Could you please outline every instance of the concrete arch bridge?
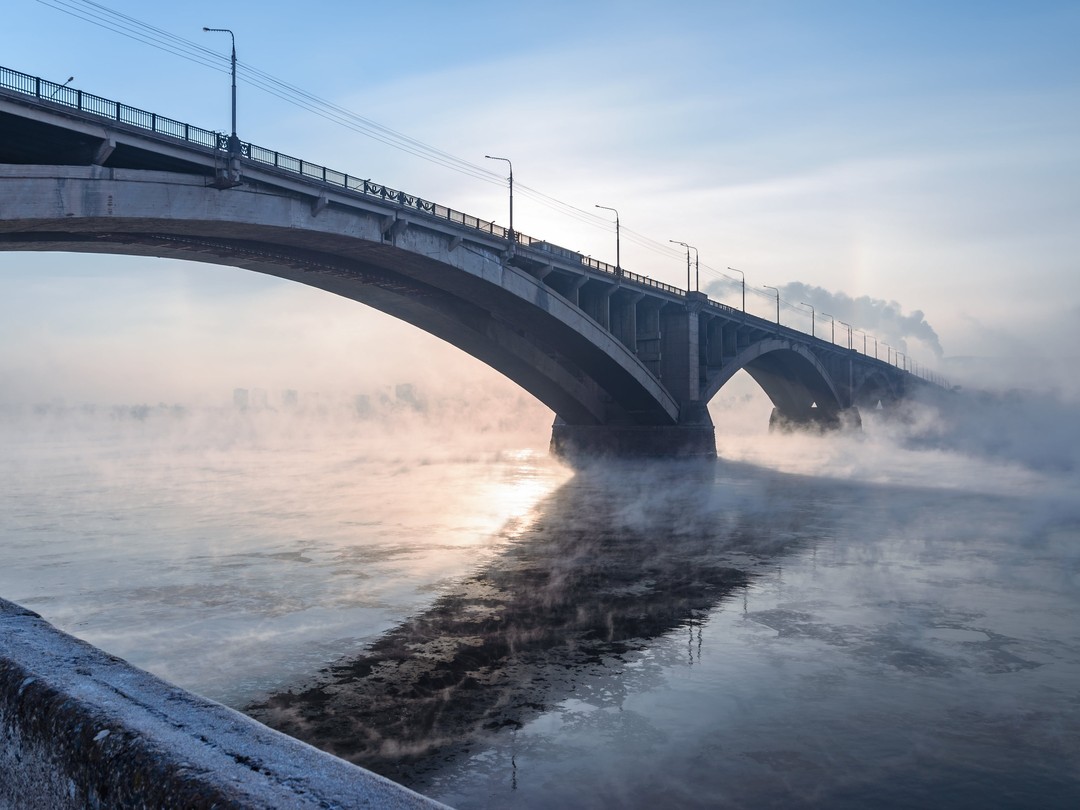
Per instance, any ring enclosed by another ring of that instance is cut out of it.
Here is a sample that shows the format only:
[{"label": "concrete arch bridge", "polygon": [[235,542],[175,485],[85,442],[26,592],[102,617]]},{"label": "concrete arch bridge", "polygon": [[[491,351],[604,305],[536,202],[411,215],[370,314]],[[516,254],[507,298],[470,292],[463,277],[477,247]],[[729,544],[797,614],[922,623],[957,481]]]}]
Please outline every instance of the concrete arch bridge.
[{"label": "concrete arch bridge", "polygon": [[706,404],[737,371],[745,369],[774,402],[774,423],[829,426],[858,420],[858,406],[899,400],[917,384],[931,384],[895,366],[709,300],[704,294],[678,289],[367,180],[11,70],[0,68],[0,250],[75,251],[178,258],[234,266],[285,278],[355,300],[410,323],[466,351],[527,389],[557,414],[552,441],[556,452],[580,450],[652,455],[715,455],[713,427]]}]

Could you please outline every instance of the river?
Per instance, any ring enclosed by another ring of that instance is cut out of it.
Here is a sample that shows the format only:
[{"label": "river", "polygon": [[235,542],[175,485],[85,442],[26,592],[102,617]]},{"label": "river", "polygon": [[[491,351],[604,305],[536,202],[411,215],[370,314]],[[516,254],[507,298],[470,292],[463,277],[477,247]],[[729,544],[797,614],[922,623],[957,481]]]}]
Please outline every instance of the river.
[{"label": "river", "polygon": [[715,410],[721,459],[715,463],[605,463],[574,470],[547,457],[547,424],[533,415],[463,440],[426,412],[399,407],[368,414],[298,409],[52,407],[7,409],[0,420],[5,451],[0,460],[0,595],[30,607],[63,629],[175,682],[460,808],[627,807],[1080,807],[1080,515],[1075,438],[1019,424],[1030,413],[1065,418],[1076,406],[1050,397],[971,399],[951,413],[924,407],[891,422],[869,414],[859,436],[768,436],[761,412]]}]

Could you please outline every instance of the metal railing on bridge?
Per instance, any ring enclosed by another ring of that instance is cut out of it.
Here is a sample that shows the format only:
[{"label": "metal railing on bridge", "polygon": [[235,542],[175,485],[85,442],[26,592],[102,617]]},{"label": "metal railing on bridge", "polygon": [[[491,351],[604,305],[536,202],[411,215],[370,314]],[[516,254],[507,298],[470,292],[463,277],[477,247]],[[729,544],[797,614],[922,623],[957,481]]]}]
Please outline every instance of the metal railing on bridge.
[{"label": "metal railing on bridge", "polygon": [[[507,228],[402,191],[248,142],[241,142],[241,155],[253,162],[360,195],[375,198],[499,238],[509,240],[512,235],[517,245],[551,251],[555,247],[562,259],[579,261],[584,267],[675,295],[686,296],[686,290],[638,274],[622,270],[601,261],[552,245],[547,242]],[[197,127],[74,88],[0,66],[0,87],[89,114],[183,141],[193,145],[222,152],[228,152],[229,139],[226,134]]]},{"label": "metal railing on bridge", "polygon": [[[576,262],[596,272],[623,279],[676,296],[686,297],[689,291],[623,269],[479,218],[378,183],[247,142],[241,142],[241,156],[257,164],[333,187],[346,193],[393,203],[421,214],[469,228],[500,239],[513,240],[517,245],[556,256],[570,263]],[[229,151],[229,135],[208,130],[85,92],[81,90],[0,66],[0,88],[5,89],[87,114],[144,130],[219,153]],[[933,383],[947,387],[948,383],[939,375],[919,369],[910,369],[865,355],[869,359],[889,365]],[[759,319],[727,305],[709,299],[706,305],[727,315]],[[805,332],[776,324],[778,331],[805,336]],[[859,354],[856,348],[829,343],[836,348]]]}]

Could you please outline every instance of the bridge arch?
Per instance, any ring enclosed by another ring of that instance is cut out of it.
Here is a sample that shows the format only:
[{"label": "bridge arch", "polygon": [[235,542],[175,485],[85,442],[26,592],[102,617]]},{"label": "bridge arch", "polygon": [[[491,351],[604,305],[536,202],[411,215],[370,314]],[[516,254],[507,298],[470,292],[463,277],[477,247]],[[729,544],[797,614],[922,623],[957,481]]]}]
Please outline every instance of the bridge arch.
[{"label": "bridge arch", "polygon": [[811,418],[813,409],[831,419],[844,407],[836,385],[828,371],[808,347],[797,341],[781,338],[765,338],[746,347],[737,355],[726,362],[722,369],[707,380],[702,399],[707,403],[739,370],[745,370],[762,389],[772,402],[778,414],[792,421],[805,421]]},{"label": "bridge arch", "polygon": [[858,406],[872,409],[877,407],[879,403],[886,408],[896,403],[901,398],[901,394],[892,380],[879,370],[875,369],[863,375],[856,385],[853,394],[853,402]]},{"label": "bridge arch", "polygon": [[107,253],[184,259],[232,266],[284,278],[358,301],[409,323],[467,352],[529,391],[570,425],[673,425],[679,420],[679,405],[662,384],[622,341],[540,280],[505,261],[505,240],[462,244],[461,238],[411,214],[344,205],[249,184],[223,191],[208,186],[203,178],[167,172],[78,167],[11,166],[3,181],[5,198],[17,201],[0,221],[0,249]]}]

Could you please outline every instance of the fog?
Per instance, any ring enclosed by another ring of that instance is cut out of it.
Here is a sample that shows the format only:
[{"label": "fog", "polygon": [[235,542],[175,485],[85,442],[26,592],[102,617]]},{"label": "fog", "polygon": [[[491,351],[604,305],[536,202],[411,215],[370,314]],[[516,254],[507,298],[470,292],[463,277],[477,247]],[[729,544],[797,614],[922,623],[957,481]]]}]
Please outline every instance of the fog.
[{"label": "fog", "polygon": [[77,270],[63,263],[56,254],[0,254],[0,404],[23,405],[60,400],[70,404],[180,404],[221,405],[231,402],[233,388],[261,389],[275,395],[285,390],[342,397],[408,382],[422,386],[426,391],[465,397],[476,385],[508,395],[515,386],[465,354],[405,323],[351,301],[310,287],[235,268],[178,261],[112,256],[82,256]]}]

